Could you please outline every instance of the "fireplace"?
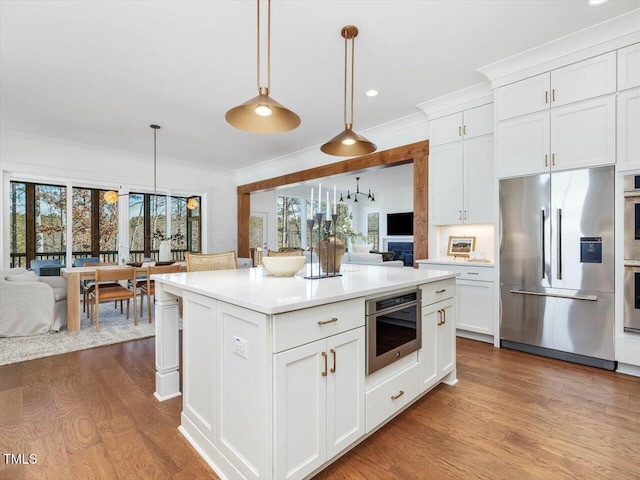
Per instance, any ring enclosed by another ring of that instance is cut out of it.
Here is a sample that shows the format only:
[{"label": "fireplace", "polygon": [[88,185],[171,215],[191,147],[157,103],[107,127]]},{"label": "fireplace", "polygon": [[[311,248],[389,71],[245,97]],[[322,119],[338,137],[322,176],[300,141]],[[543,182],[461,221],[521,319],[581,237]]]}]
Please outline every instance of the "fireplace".
[{"label": "fireplace", "polygon": [[413,267],[413,261],[414,257],[413,250],[413,242],[388,242],[387,246],[387,250],[395,252],[394,260],[401,260],[404,262],[404,266],[409,266]]}]

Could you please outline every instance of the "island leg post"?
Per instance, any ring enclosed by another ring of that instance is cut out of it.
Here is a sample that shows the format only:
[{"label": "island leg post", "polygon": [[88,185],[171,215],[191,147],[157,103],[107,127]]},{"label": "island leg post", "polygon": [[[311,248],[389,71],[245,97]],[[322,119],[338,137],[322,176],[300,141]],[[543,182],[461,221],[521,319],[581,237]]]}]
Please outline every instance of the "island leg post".
[{"label": "island leg post", "polygon": [[181,395],[179,381],[179,310],[178,297],[165,291],[163,284],[156,282],[155,287],[155,331],[156,349],[155,353],[156,359],[156,389],[154,396],[161,402]]}]

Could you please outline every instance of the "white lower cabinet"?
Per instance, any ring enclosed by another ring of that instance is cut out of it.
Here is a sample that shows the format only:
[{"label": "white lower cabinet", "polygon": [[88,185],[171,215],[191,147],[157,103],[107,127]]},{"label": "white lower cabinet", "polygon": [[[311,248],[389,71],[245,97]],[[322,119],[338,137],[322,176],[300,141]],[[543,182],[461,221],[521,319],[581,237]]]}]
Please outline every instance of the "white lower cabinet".
[{"label": "white lower cabinet", "polygon": [[275,478],[282,479],[301,478],[309,474],[365,434],[365,393],[364,386],[365,360],[364,327],[355,329],[282,352],[274,355],[275,379],[274,402]]},{"label": "white lower cabinet", "polygon": [[451,298],[431,305],[423,306],[422,311],[423,330],[422,335],[422,347],[419,353],[420,375],[420,392],[428,390],[435,385],[444,377],[455,369],[455,325],[456,311],[454,299]]}]

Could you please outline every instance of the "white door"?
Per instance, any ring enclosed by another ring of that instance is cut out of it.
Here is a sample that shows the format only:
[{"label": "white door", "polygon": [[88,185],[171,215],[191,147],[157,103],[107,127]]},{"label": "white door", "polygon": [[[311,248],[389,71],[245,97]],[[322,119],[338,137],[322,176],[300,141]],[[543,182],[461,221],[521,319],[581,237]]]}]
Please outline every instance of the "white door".
[{"label": "white door", "polygon": [[494,223],[493,207],[494,163],[494,144],[493,135],[486,135],[473,139],[464,141],[464,210],[463,219],[465,223]]},{"label": "white door", "polygon": [[494,115],[493,103],[485,105],[467,110],[463,112],[463,127],[462,131],[464,139],[468,139],[493,133]]},{"label": "white door", "polygon": [[327,458],[331,458],[342,451],[359,438],[365,434],[365,337],[364,326],[327,338],[327,348],[329,372],[327,378]]},{"label": "white door", "polygon": [[618,94],[617,101],[617,131],[618,165],[621,170],[640,169],[640,88],[635,88]]},{"label": "white door", "polygon": [[462,112],[439,118],[429,122],[429,140],[430,146],[434,146],[451,142],[461,140],[463,135],[462,128]]},{"label": "white door", "polygon": [[584,101],[551,110],[551,140],[552,170],[562,170],[610,164],[615,163],[616,118],[615,109],[615,96],[611,95]]},{"label": "white door", "polygon": [[302,478],[309,474],[324,463],[327,459],[326,450],[326,376],[327,372],[326,341],[322,339],[275,355],[275,380],[274,405],[275,417],[274,422],[275,478],[281,479]]},{"label": "white door", "polygon": [[453,298],[439,303],[439,309],[442,313],[438,328],[437,336],[438,348],[438,378],[442,378],[453,370],[455,366],[456,347],[455,346],[456,310]]},{"label": "white door", "polygon": [[611,52],[560,68],[551,72],[551,104],[555,107],[615,92],[616,88],[616,52]]},{"label": "white door", "polygon": [[442,225],[461,224],[463,211],[463,142],[455,142],[430,149],[430,171],[432,191],[432,203],[433,207],[431,221],[432,225]]},{"label": "white door", "polygon": [[536,112],[549,109],[550,105],[550,73],[545,73],[530,78],[500,87],[495,90],[496,108],[496,119],[499,121],[530,113]]},{"label": "white door", "polygon": [[549,148],[550,140],[549,111],[544,111],[501,122],[496,126],[496,143],[498,163],[498,172],[499,178],[512,177],[539,173],[543,173],[549,170]]},{"label": "white door", "polygon": [[493,335],[493,326],[494,282],[486,282],[458,280],[458,292],[459,306],[457,326],[458,329],[489,335]]},{"label": "white door", "polygon": [[439,379],[438,372],[438,356],[437,331],[441,315],[440,308],[440,304],[436,303],[422,307],[422,345],[419,351],[420,379],[420,391],[423,392],[427,390],[437,383]]}]

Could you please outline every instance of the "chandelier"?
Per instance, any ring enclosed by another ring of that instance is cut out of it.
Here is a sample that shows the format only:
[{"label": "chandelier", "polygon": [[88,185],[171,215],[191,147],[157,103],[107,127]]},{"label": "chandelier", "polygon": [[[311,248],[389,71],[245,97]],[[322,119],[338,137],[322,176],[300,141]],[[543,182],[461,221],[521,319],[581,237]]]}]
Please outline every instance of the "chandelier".
[{"label": "chandelier", "polygon": [[[348,189],[347,193],[347,197],[343,199],[343,194],[341,193],[339,201],[343,202],[346,200],[351,200],[353,194],[353,199],[354,203],[358,203],[358,195],[364,196],[366,194],[359,190],[359,178],[361,177],[356,177],[356,190],[352,194]],[[367,197],[371,202],[375,202],[375,198],[374,193],[373,194],[369,188],[368,192]]]}]

